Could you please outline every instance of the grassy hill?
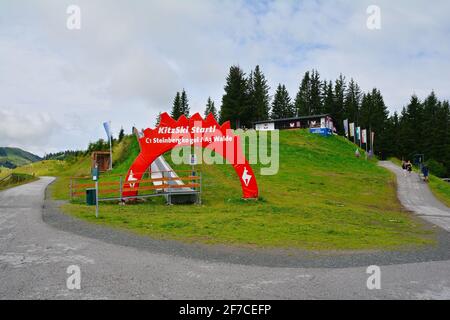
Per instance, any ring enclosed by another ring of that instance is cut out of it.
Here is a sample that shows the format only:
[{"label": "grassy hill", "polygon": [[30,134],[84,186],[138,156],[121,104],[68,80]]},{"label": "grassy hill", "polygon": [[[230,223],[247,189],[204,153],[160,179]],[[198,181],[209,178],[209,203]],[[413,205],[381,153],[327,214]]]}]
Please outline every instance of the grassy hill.
[{"label": "grassy hill", "polygon": [[8,168],[13,169],[17,167],[25,165],[42,160],[41,158],[33,154],[18,148],[12,148],[0,147],[0,167]]},{"label": "grassy hill", "polygon": [[0,191],[27,183],[37,180],[38,179],[34,176],[25,174],[11,173],[13,174],[3,175],[5,176],[0,176]]},{"label": "grassy hill", "polygon": [[441,179],[434,176],[430,176],[430,180],[429,184],[432,191],[437,198],[449,207],[450,207],[450,183],[446,182]]},{"label": "grassy hill", "polygon": [[[259,176],[259,165],[253,166],[258,180],[261,199],[255,202],[241,201],[241,189],[232,167],[228,165],[200,165],[204,180],[203,206],[167,206],[161,197],[140,204],[123,206],[111,203],[101,203],[100,218],[96,220],[93,208],[80,203],[69,203],[61,207],[66,213],[91,222],[129,230],[141,234],[157,238],[217,244],[265,247],[288,247],[310,249],[346,250],[393,248],[434,243],[432,233],[424,226],[423,222],[403,210],[397,199],[394,176],[386,170],[377,166],[376,161],[368,161],[354,157],[355,146],[341,137],[324,138],[301,130],[280,132],[280,172],[274,176]],[[52,188],[55,199],[69,199],[69,175],[89,175],[89,158],[84,158],[71,164],[58,173],[60,177]],[[127,137],[122,144],[115,147],[115,168],[113,172],[125,174],[138,152],[138,145],[133,137]],[[175,170],[185,169],[188,167],[178,166]],[[108,180],[108,176],[102,176],[103,181]]]}]

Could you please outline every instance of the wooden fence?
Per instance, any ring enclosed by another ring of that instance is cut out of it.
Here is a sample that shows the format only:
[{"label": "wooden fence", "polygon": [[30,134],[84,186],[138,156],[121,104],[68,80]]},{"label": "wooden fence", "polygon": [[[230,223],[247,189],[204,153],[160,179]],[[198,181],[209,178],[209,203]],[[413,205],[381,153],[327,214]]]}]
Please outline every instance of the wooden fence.
[{"label": "wooden fence", "polygon": [[[153,174],[159,174],[163,177],[157,178],[152,178],[148,172],[142,175],[144,179],[129,182],[124,180],[126,177],[122,175],[109,175],[101,176],[98,185],[98,193],[99,201],[123,201],[131,199],[152,197],[157,196],[168,196],[170,202],[171,196],[184,194],[188,195],[193,194],[197,195],[197,203],[201,203],[202,179],[201,173],[190,171],[177,171],[185,176],[172,176],[175,174],[173,171],[153,172]],[[70,177],[70,200],[84,200],[88,189],[96,189],[96,184],[91,177]],[[125,197],[124,193],[138,191],[138,196]],[[140,185],[138,187],[132,188],[129,183]],[[144,178],[146,174],[149,178]]]}]

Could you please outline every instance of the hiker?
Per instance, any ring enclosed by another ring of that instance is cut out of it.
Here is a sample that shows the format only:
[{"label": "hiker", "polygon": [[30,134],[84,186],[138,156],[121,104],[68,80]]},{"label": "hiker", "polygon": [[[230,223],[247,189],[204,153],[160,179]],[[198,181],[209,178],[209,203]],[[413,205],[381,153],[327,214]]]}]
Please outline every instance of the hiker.
[{"label": "hiker", "polygon": [[410,175],[412,171],[412,165],[409,159],[406,164],[406,170],[407,170]]},{"label": "hiker", "polygon": [[358,157],[359,159],[360,155],[359,149],[356,149],[355,156],[357,159]]},{"label": "hiker", "polygon": [[425,182],[428,182],[429,176],[429,171],[428,167],[424,164],[422,167],[422,172],[424,179]]},{"label": "hiker", "polygon": [[402,164],[403,174],[405,178],[407,173],[407,168],[406,161],[402,160]]}]

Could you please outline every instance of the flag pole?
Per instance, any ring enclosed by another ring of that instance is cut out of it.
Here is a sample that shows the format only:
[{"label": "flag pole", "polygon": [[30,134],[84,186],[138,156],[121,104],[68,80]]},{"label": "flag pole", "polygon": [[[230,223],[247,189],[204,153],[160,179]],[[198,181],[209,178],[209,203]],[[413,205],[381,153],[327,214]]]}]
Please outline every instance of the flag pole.
[{"label": "flag pole", "polygon": [[365,129],[365,145],[366,157],[366,161],[368,158],[368,140],[367,129]]},{"label": "flag pole", "polygon": [[111,125],[111,120],[109,123],[110,125],[109,131],[110,129],[109,136],[110,153],[110,169],[112,172],[113,168],[113,164],[112,147],[112,142]]}]

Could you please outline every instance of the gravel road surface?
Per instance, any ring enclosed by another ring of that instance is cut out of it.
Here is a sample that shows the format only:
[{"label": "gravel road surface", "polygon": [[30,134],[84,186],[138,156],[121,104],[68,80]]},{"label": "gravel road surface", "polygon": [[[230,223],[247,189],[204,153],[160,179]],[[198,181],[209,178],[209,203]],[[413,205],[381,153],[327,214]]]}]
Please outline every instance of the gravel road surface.
[{"label": "gravel road surface", "polygon": [[[381,255],[368,255],[364,258],[354,258],[351,254],[339,262],[339,257],[320,257],[324,267],[314,266],[314,258],[308,257],[306,264],[298,258],[283,260],[281,264],[269,262],[277,256],[273,253],[267,261],[259,256],[245,260],[239,251],[233,261],[233,250],[213,255],[220,250],[208,249],[204,255],[198,254],[202,247],[191,249],[187,246],[165,242],[159,242],[105,228],[93,227],[69,218],[55,218],[54,208],[44,198],[46,188],[53,178],[42,178],[38,181],[0,192],[0,299],[450,299],[450,259],[448,255],[448,232],[442,232],[439,248],[434,249],[434,255],[407,253],[396,262],[396,254],[386,259]],[[378,258],[381,271],[381,290],[369,290],[366,284],[369,276],[366,272],[369,264],[376,264]],[[71,290],[67,288],[68,267],[75,265],[81,269],[81,290]]]}]

